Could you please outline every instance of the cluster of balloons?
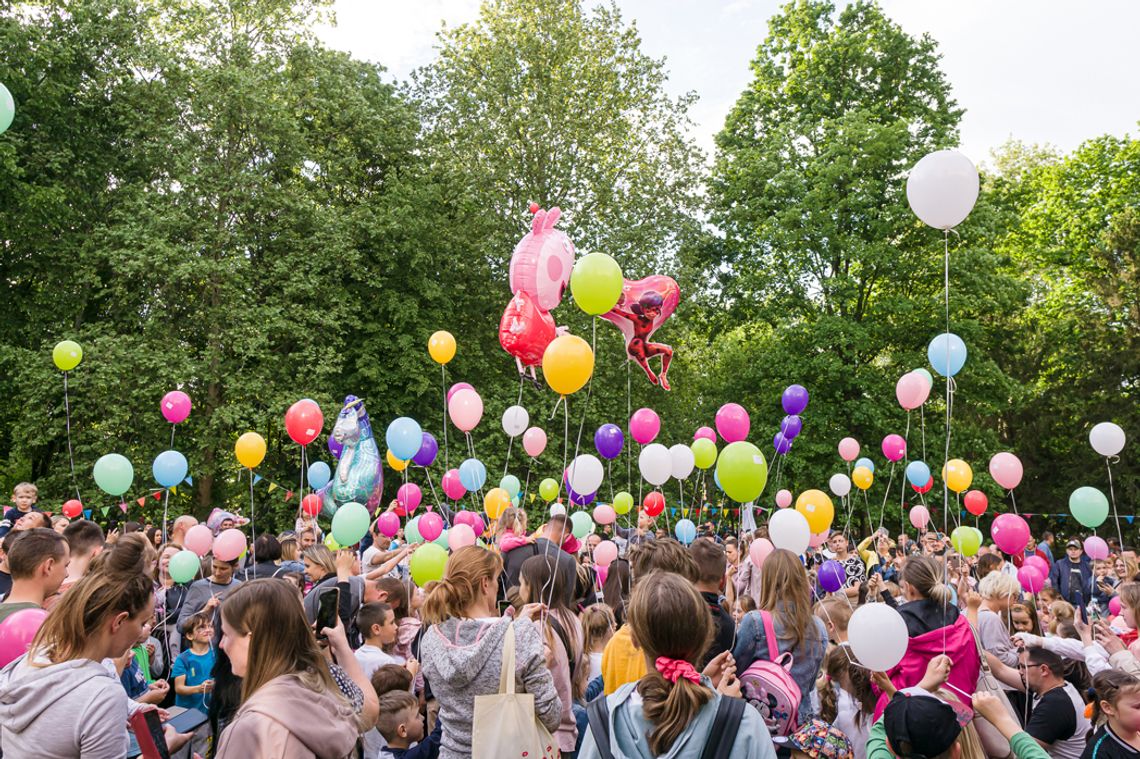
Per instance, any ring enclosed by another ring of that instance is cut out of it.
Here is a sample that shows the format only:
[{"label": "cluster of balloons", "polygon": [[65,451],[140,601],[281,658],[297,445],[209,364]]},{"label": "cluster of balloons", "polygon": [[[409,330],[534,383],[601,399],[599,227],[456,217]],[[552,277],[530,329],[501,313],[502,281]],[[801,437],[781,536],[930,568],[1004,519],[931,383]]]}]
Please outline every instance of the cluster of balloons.
[{"label": "cluster of balloons", "polygon": [[786,455],[790,450],[793,441],[802,431],[803,422],[800,416],[807,407],[809,400],[809,394],[806,388],[798,384],[794,384],[787,387],[782,394],[781,402],[785,415],[781,422],[780,429],[773,437],[773,446],[776,453],[780,455]]}]

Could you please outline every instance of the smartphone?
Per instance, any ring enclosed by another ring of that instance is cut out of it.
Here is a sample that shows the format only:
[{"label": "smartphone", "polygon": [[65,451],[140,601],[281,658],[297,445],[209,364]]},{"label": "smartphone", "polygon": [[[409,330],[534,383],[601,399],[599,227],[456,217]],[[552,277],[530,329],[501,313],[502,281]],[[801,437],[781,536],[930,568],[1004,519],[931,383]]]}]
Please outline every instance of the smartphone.
[{"label": "smartphone", "polygon": [[326,628],[335,628],[337,623],[340,588],[333,588],[323,592],[319,597],[315,628],[318,640],[324,640],[325,638],[321,631]]},{"label": "smartphone", "polygon": [[138,745],[141,756],[145,759],[170,759],[170,756],[158,710],[154,709],[150,709],[143,711],[137,711],[128,719]]},{"label": "smartphone", "polygon": [[208,716],[200,711],[193,709],[185,709],[180,713],[173,717],[166,723],[178,733],[188,733],[193,732],[199,727],[208,721]]},{"label": "smartphone", "polygon": [[507,609],[511,608],[512,604],[508,601],[498,601],[498,610],[500,618],[507,613]]}]

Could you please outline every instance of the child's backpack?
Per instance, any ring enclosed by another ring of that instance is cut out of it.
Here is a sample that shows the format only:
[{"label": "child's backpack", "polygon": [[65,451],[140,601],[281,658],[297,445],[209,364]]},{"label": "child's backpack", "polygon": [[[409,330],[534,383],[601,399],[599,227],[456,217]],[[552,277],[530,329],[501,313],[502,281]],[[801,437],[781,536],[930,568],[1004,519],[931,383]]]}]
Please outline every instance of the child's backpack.
[{"label": "child's backpack", "polygon": [[802,697],[801,690],[790,674],[793,658],[791,653],[779,654],[775,629],[771,615],[768,611],[759,611],[765,630],[769,660],[755,660],[740,676],[742,694],[745,700],[756,708],[769,726],[774,736],[791,736],[798,726],[798,713]]}]

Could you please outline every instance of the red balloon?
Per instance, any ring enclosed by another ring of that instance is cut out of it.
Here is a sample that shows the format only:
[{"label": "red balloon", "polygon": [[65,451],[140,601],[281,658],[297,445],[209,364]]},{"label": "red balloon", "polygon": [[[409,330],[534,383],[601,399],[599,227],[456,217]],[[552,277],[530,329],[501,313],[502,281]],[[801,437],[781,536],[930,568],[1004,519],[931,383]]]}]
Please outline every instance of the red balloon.
[{"label": "red balloon", "polygon": [[975,516],[980,516],[985,513],[988,506],[988,499],[984,492],[977,490],[969,490],[964,497],[964,506],[969,513]]},{"label": "red balloon", "polygon": [[62,512],[64,516],[73,519],[78,517],[82,514],[83,508],[82,503],[76,499],[72,499],[65,502],[62,507]]},{"label": "red balloon", "polygon": [[499,333],[500,344],[508,353],[514,356],[525,366],[541,366],[544,351],[557,335],[555,322],[548,312],[543,311],[529,293],[521,290],[512,297],[504,311],[500,322]]},{"label": "red balloon", "polygon": [[933,485],[933,477],[931,477],[927,484],[923,487],[912,485],[912,487],[916,493],[923,494],[927,493],[932,489]]},{"label": "red balloon", "polygon": [[293,404],[287,411],[285,415],[285,425],[290,438],[295,442],[301,445],[306,445],[314,441],[323,429],[323,415],[317,403],[309,399],[302,399]]},{"label": "red balloon", "polygon": [[665,499],[662,493],[655,491],[648,493],[643,502],[643,507],[646,514],[652,517],[656,517],[662,513],[665,507]]},{"label": "red balloon", "polygon": [[314,517],[318,516],[321,512],[322,508],[322,501],[320,496],[315,493],[312,493],[305,496],[302,500],[301,506],[303,511],[307,516]]}]

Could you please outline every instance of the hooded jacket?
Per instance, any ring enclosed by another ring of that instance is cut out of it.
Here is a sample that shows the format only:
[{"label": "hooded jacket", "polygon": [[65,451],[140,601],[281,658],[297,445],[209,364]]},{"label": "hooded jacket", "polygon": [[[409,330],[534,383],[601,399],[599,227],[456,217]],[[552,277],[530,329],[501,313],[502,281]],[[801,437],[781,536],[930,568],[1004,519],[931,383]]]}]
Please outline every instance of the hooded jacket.
[{"label": "hooded jacket", "polygon": [[128,751],[128,698],[117,677],[110,674],[100,662],[84,659],[37,667],[29,664],[25,655],[0,670],[0,748],[7,759],[35,758],[40,759],[121,759]]},{"label": "hooded jacket", "polygon": [[221,736],[216,759],[256,759],[260,757],[279,759],[342,759],[354,754],[360,726],[351,705],[332,692],[312,690],[304,685],[296,674],[277,676],[256,691],[239,709]]},{"label": "hooded jacket", "polygon": [[[503,641],[510,619],[505,617],[492,619],[450,619],[428,628],[421,643],[422,670],[440,706],[439,716],[444,725],[440,755],[440,759],[458,759],[471,756],[472,728],[475,696],[498,693]],[[514,624],[516,643],[516,687],[518,692],[533,693],[537,718],[553,733],[559,726],[563,706],[546,663],[541,633],[531,620],[516,620]]]},{"label": "hooded jacket", "polygon": [[[971,706],[971,700],[962,694],[973,694],[977,687],[981,664],[977,641],[966,617],[958,616],[952,624],[917,635],[911,635],[906,652],[900,662],[886,674],[898,690],[915,686],[923,680],[929,661],[940,654],[946,654],[951,660],[952,664],[948,680],[950,687],[963,701],[967,706]],[[890,699],[883,692],[878,700],[874,714],[875,721],[881,717]],[[911,620],[904,615],[909,627]]]}]

